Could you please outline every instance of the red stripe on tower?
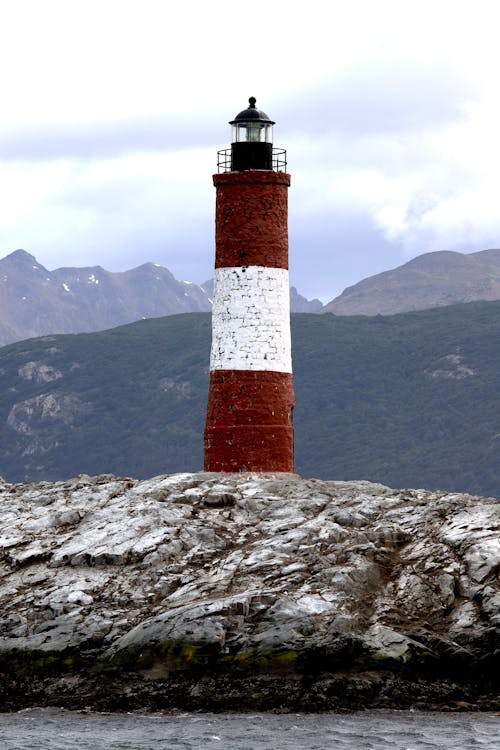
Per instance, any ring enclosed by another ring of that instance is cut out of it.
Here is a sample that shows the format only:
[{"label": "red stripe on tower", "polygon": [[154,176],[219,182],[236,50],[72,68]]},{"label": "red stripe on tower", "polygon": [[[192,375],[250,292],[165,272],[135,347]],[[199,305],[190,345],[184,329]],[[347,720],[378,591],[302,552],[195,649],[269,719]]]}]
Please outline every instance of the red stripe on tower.
[{"label": "red stripe on tower", "polygon": [[213,177],[216,190],[216,250],[209,391],[205,437],[205,470],[220,472],[256,471],[261,472],[293,472],[294,457],[292,415],[294,400],[291,358],[288,262],[288,189],[291,177],[286,172],[285,152],[272,147],[272,122],[266,114],[256,108],[253,96],[249,108],[243,111],[232,121],[232,147],[219,153],[219,173]]}]

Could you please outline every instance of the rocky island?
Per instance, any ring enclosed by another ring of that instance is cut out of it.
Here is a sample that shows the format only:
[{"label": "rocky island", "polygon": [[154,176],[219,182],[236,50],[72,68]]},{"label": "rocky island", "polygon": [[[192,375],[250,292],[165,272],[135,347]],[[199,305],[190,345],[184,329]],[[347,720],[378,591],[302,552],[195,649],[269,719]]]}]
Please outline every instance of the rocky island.
[{"label": "rocky island", "polygon": [[396,490],[372,483],[305,480],[293,474],[171,474],[142,481],[105,475],[52,483],[10,484],[1,481],[0,674],[0,711],[40,705],[116,710],[150,709],[265,710],[346,710],[367,707],[405,707],[451,709],[499,709],[500,639],[500,504],[496,499],[422,490]]}]

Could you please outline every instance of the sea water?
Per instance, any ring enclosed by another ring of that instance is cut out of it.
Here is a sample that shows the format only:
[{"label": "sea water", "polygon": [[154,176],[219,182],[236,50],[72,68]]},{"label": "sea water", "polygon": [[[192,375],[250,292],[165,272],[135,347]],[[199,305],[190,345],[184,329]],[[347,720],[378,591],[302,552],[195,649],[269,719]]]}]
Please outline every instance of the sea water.
[{"label": "sea water", "polygon": [[120,714],[73,712],[57,709],[28,709],[16,713],[0,714],[0,750],[185,750],[289,750],[473,750],[477,748],[500,750],[500,716],[493,713],[438,713],[402,711],[370,711],[347,714],[212,714],[208,713]]}]

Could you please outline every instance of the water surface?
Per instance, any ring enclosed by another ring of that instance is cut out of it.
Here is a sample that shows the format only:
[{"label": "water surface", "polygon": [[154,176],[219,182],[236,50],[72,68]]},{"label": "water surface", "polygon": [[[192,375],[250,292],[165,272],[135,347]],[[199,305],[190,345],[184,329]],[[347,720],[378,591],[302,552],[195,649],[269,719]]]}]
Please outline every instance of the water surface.
[{"label": "water surface", "polygon": [[28,709],[16,713],[0,714],[0,749],[5,750],[154,750],[198,750],[202,748],[228,750],[471,750],[478,748],[500,750],[500,716],[490,713],[439,713],[400,711],[370,711],[347,714],[228,714],[186,713],[145,715],[141,714],[113,714],[74,712],[56,709]]}]

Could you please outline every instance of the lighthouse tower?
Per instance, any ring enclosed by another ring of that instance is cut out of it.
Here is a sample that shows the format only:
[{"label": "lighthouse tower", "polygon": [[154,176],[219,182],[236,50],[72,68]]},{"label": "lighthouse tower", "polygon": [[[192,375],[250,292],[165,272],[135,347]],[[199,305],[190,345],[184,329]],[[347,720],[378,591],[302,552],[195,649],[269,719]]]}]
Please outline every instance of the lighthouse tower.
[{"label": "lighthouse tower", "polygon": [[213,178],[216,189],[216,249],[209,392],[205,436],[205,470],[219,472],[293,472],[293,437],[292,414],[294,403],[291,354],[288,263],[287,194],[291,176],[286,173],[286,152],[272,147],[273,121],[262,111],[256,108],[256,100],[251,96],[248,108],[239,113],[230,123],[232,130],[231,148],[219,152],[218,173]]}]

